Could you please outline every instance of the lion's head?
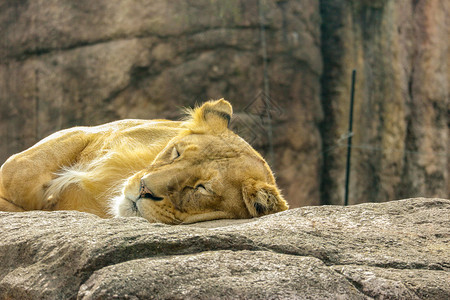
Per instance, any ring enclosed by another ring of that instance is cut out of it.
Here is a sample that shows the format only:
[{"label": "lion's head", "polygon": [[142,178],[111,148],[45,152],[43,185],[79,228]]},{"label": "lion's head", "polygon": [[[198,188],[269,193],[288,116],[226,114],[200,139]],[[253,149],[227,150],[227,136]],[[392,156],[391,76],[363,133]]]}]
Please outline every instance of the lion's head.
[{"label": "lion's head", "polygon": [[219,100],[206,103],[190,112],[190,118],[183,125],[186,129],[178,136],[172,139],[158,155],[149,167],[128,178],[121,196],[116,199],[114,205],[115,214],[121,216],[141,216],[152,222],[161,222],[171,224],[190,223],[215,219],[256,217],[285,210],[289,208],[277,187],[272,173],[268,165],[260,155],[246,142],[227,128],[232,114],[232,107],[226,100]]}]

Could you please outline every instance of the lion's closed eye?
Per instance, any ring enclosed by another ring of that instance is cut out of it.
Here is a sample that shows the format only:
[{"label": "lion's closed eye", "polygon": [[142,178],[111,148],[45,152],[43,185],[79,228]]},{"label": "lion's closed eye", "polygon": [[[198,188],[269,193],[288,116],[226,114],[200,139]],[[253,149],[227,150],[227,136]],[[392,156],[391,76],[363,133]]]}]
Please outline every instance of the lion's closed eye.
[{"label": "lion's closed eye", "polygon": [[174,160],[180,157],[180,154],[177,148],[175,147],[173,147],[170,157],[171,160]]},{"label": "lion's closed eye", "polygon": [[206,188],[203,184],[200,184],[196,185],[194,189],[196,190],[196,192],[206,195],[210,195],[211,194]]}]

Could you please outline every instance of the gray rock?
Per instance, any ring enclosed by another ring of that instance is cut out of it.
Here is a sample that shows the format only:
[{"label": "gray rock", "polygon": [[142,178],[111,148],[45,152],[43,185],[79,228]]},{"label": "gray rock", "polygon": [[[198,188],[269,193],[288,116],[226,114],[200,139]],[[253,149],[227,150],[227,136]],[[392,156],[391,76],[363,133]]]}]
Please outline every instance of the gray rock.
[{"label": "gray rock", "polygon": [[96,272],[80,288],[78,297],[88,299],[109,298],[114,295],[133,296],[140,298],[198,298],[202,299],[221,298],[267,299],[272,298],[282,298],[286,299],[315,297],[324,299],[337,298],[347,299],[351,297],[355,299],[365,299],[349,281],[316,258],[295,256],[266,251],[252,251],[246,250],[240,251],[220,250],[186,255],[165,257],[158,259],[142,259],[129,261],[104,268]]},{"label": "gray rock", "polygon": [[450,297],[450,200],[418,198],[378,204],[364,204],[346,207],[335,206],[307,207],[251,220],[219,220],[183,226],[151,224],[140,218],[103,219],[86,213],[64,211],[52,212],[0,213],[0,299],[53,299],[76,298],[85,299],[136,298],[181,299],[189,298],[300,299],[444,299]]},{"label": "gray rock", "polygon": [[375,267],[371,267],[359,265],[348,265],[344,266],[331,266],[332,269],[343,275],[361,291],[371,297],[379,299],[441,299],[448,298],[449,292],[448,286],[450,278],[447,272],[443,272],[439,270],[409,269],[399,269]]}]

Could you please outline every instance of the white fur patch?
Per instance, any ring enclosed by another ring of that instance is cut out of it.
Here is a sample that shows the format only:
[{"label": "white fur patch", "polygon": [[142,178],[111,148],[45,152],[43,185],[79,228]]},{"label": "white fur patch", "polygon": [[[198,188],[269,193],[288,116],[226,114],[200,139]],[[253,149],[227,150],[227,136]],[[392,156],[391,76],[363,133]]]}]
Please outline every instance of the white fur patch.
[{"label": "white fur patch", "polygon": [[56,173],[57,176],[52,180],[50,182],[45,192],[44,197],[46,199],[50,198],[48,197],[58,198],[61,192],[71,185],[74,184],[80,185],[87,174],[87,172],[83,170],[80,166],[74,166],[72,167],[63,168],[60,172]]}]

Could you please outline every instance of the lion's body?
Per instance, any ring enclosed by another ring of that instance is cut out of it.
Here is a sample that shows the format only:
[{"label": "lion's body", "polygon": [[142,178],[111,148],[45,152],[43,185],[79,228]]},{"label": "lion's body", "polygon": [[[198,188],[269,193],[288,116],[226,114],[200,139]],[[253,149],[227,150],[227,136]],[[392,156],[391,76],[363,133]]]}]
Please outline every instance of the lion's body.
[{"label": "lion's body", "polygon": [[[158,120],[122,120],[94,127],[77,127],[62,131],[48,137],[44,142],[50,153],[43,153],[40,147],[31,148],[10,158],[8,163],[13,162],[11,170],[6,162],[2,169],[2,183],[0,191],[0,196],[7,199],[13,199],[18,210],[75,210],[91,212],[103,217],[108,217],[112,216],[106,200],[121,192],[119,188],[125,179],[150,165],[157,155],[167,144],[174,137],[182,130],[181,122]],[[20,194],[16,189],[12,190],[15,195],[8,194],[11,186],[18,186],[18,182],[26,186],[31,182],[46,182],[45,191],[38,191],[36,195],[21,194],[28,192],[23,190]],[[68,158],[62,164],[58,163],[45,168],[46,172],[42,172],[42,159],[48,160],[46,166],[60,159],[58,148],[62,151],[73,150],[73,153],[63,153]],[[19,174],[17,168],[26,163],[27,174]],[[50,200],[60,198],[54,203]],[[43,201],[36,201],[39,197]],[[18,176],[27,177],[22,179]]]},{"label": "lion's body", "polygon": [[[214,117],[205,117],[209,111],[198,109],[192,112],[192,119],[185,122],[162,120],[122,120],[94,127],[77,127],[57,132],[30,148],[9,158],[2,167],[0,175],[0,210],[11,211],[44,210],[75,210],[93,213],[101,217],[126,216],[136,215],[144,217],[151,221],[170,223],[192,222],[210,219],[225,218],[244,218],[256,215],[248,212],[242,198],[235,195],[227,205],[219,205],[215,202],[226,202],[225,190],[219,198],[217,188],[220,180],[213,180],[220,168],[229,173],[231,165],[219,163],[225,159],[241,159],[248,160],[241,150],[235,150],[244,145],[238,137],[228,131],[221,129],[220,111],[212,111]],[[167,152],[169,147],[178,143],[188,150],[183,156],[183,160],[176,158],[169,161],[162,153]],[[194,184],[188,182],[194,178],[211,186],[205,195],[197,195],[189,190],[189,194],[184,190]],[[286,204],[278,193],[280,204],[273,212],[287,209]],[[260,156],[249,145],[246,150],[258,160]],[[178,194],[174,194],[175,185],[168,184],[174,177],[177,181]],[[229,153],[212,160],[211,153]],[[216,169],[214,175],[205,175],[205,169]],[[152,194],[142,194],[144,185],[146,190],[151,185]],[[197,172],[183,177],[183,173],[196,169],[200,167]],[[270,175],[261,175],[268,179],[271,185],[275,184]],[[186,206],[187,202],[192,203],[195,198],[200,204]],[[238,197],[243,205],[234,205]],[[160,184],[158,180],[163,178],[168,181]],[[196,155],[189,155],[195,147]],[[226,102],[220,99],[216,104]],[[161,195],[161,200],[153,194]],[[184,179],[184,187],[180,182]]]}]

